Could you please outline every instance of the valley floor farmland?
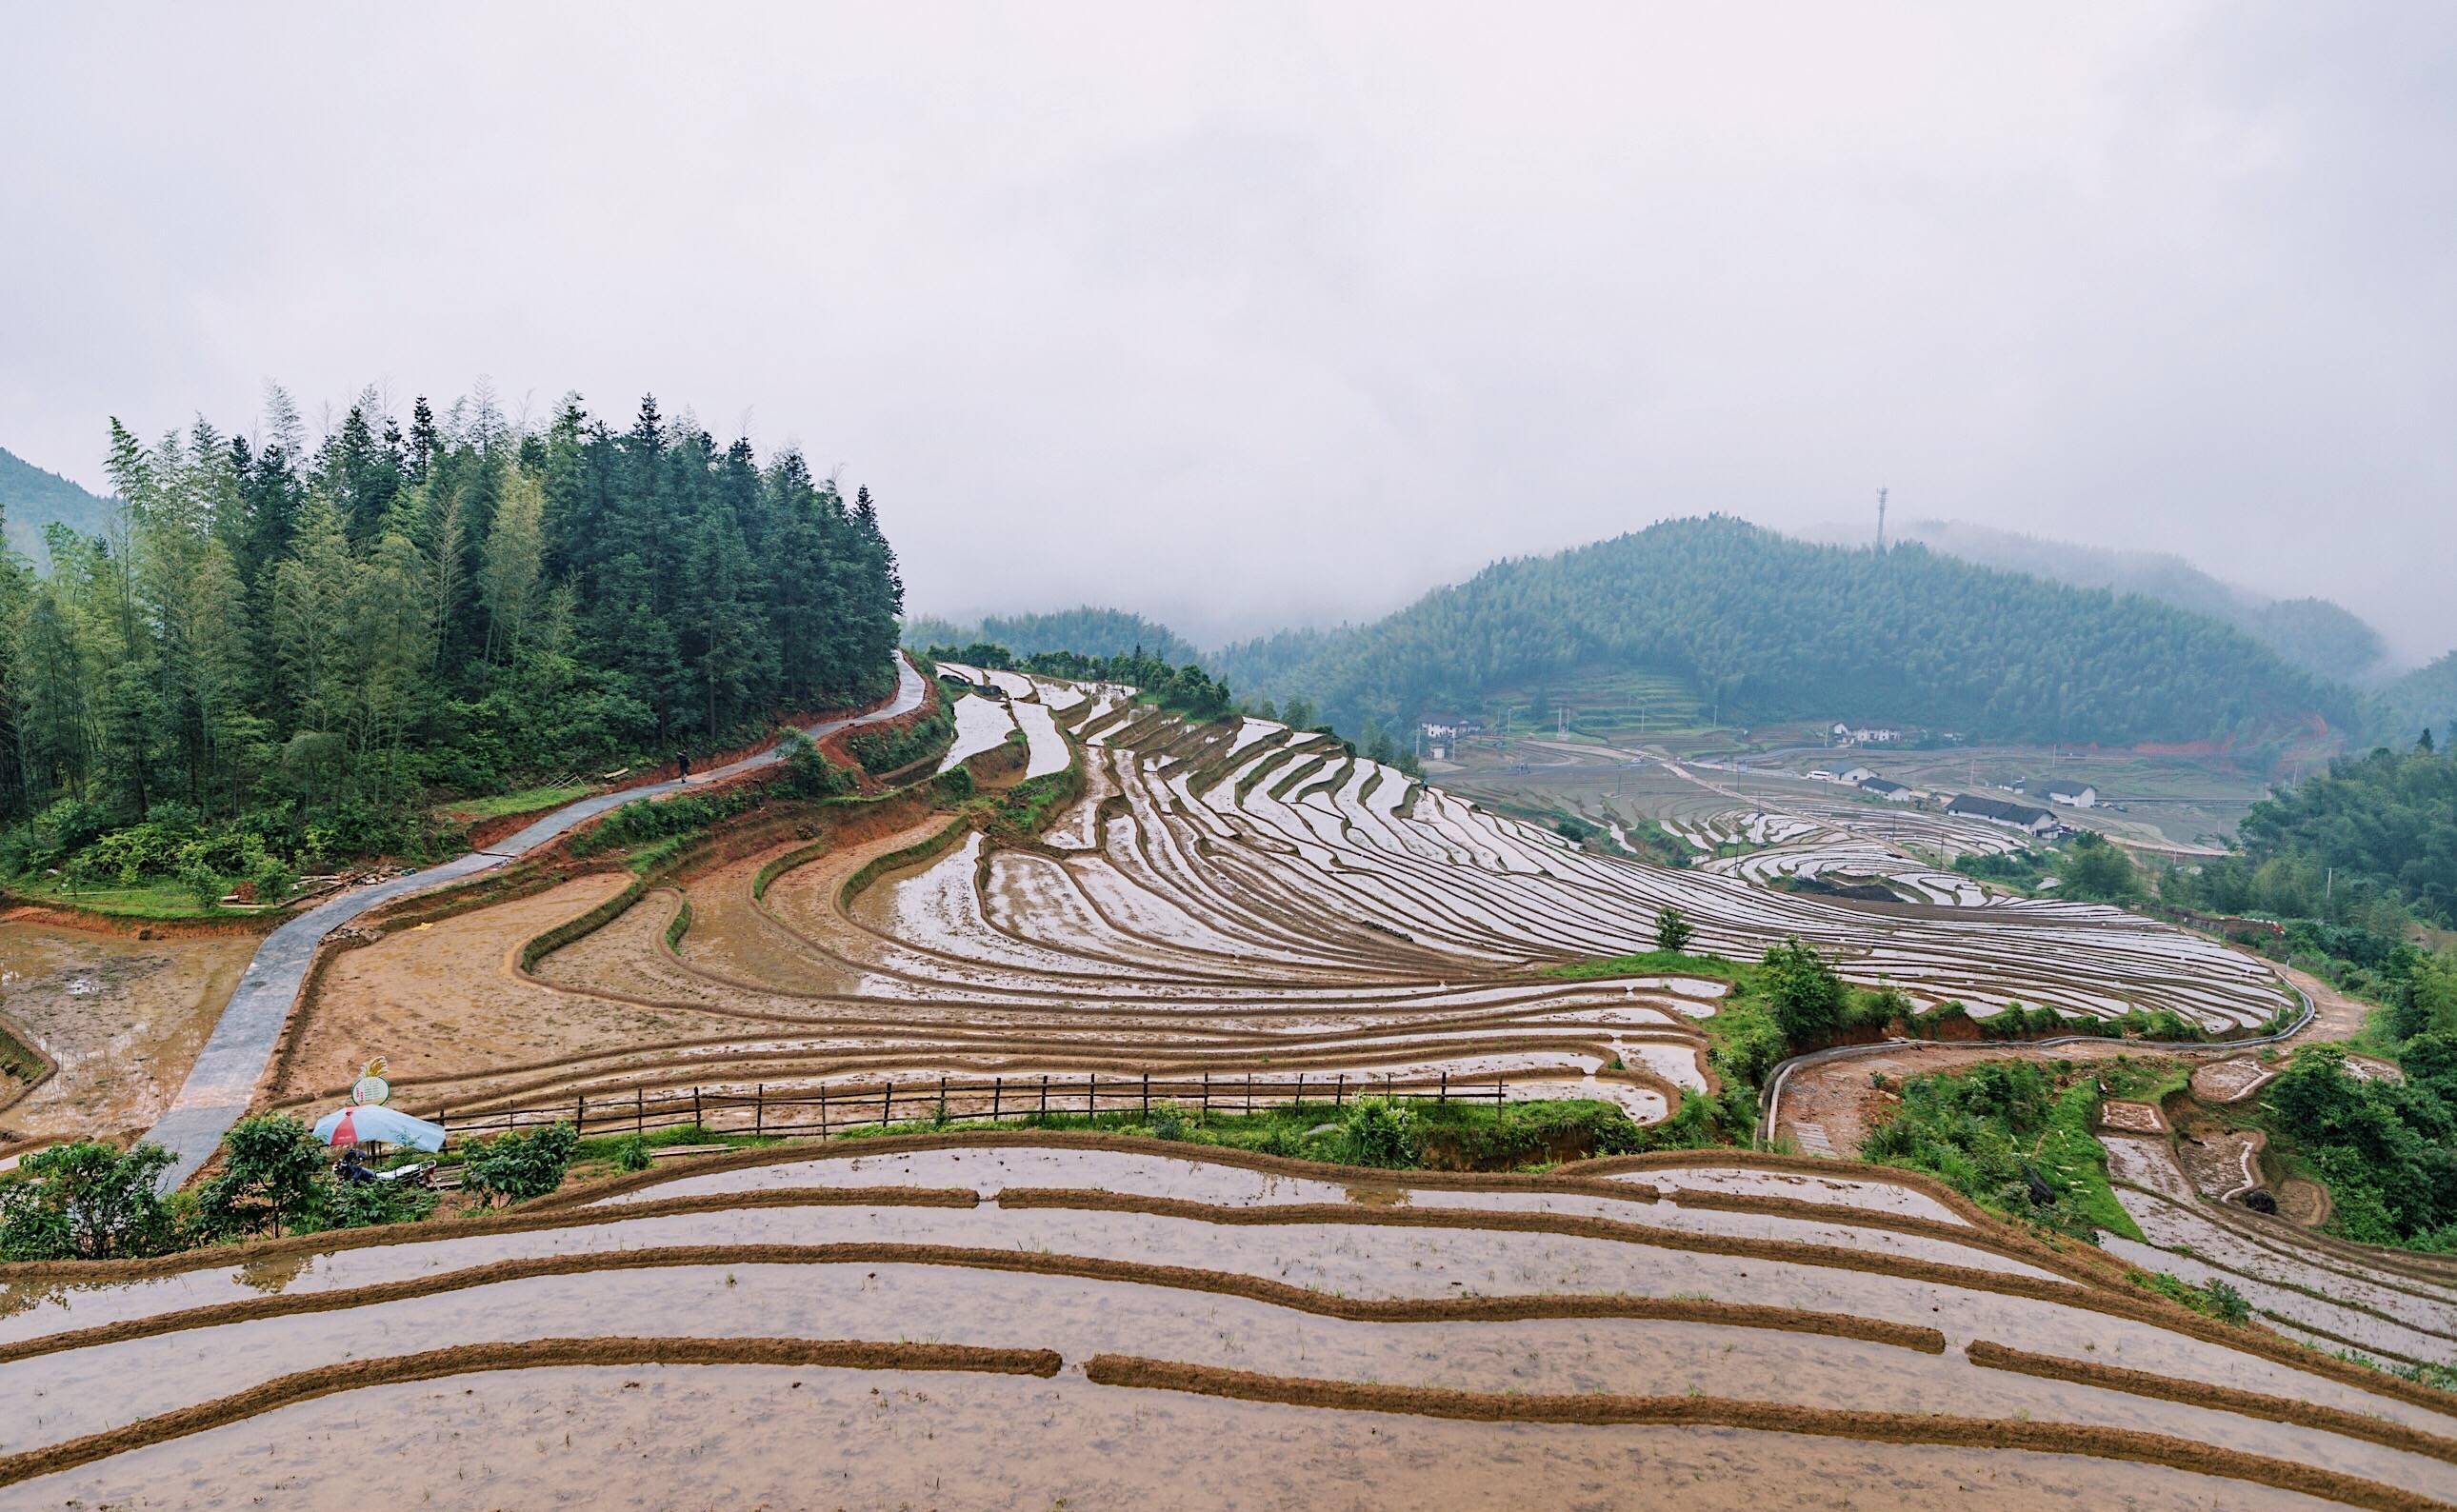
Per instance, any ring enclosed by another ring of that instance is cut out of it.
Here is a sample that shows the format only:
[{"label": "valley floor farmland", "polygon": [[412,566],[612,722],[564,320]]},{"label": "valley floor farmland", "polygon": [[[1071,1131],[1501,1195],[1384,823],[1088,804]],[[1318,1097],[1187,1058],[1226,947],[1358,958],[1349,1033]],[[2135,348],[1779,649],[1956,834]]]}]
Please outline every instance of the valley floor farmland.
[{"label": "valley floor farmland", "polygon": [[[1168,1141],[1009,1127],[688,1154],[512,1209],[123,1263],[0,1266],[0,1505],[241,1505],[259,1496],[465,1504],[892,1504],[1620,1503],[1645,1490],[1699,1505],[2435,1506],[2457,1497],[2457,1403],[2441,1392],[2163,1300],[2101,1251],[2018,1233],[1924,1175],[1712,1150],[1578,1162],[1544,1175],[1400,1175]],[[1705,1050],[1729,984],[1678,973],[1571,979],[1548,968],[1650,949],[1659,907],[1683,909],[1702,948],[1743,959],[1797,933],[1856,981],[1988,1010],[2019,1001],[2086,1017],[2167,1009],[2221,1034],[2265,1024],[2290,1000],[2264,962],[2111,909],[1954,893],[1888,902],[1772,890],[1762,868],[1650,866],[1521,822],[1270,721],[1193,724],[1117,689],[953,668],[981,685],[963,765],[989,797],[929,781],[690,836],[671,867],[560,847],[496,876],[373,910],[322,950],[253,1104],[315,1115],[375,1053],[388,1057],[397,1105],[469,1130],[561,1120],[611,1135],[671,1114],[708,1136],[1039,1113],[1135,1113],[1146,1128],[1293,1101],[1290,1127],[1346,1125],[1366,1090],[1464,1102],[1577,1098],[1651,1125],[1717,1082]],[[1747,808],[1710,772],[1651,774],[1700,796],[1670,818],[1722,861],[1868,844],[1829,816]]]}]

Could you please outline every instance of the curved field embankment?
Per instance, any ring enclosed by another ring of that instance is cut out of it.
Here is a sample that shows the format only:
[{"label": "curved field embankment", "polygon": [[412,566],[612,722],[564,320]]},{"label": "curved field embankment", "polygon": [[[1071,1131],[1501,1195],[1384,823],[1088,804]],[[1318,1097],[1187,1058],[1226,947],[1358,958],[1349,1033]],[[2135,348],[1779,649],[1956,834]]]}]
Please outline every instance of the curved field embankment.
[{"label": "curved field embankment", "polygon": [[[2024,1456],[2084,1456],[2177,1474],[2176,1497],[2251,1506],[2271,1490],[2402,1512],[2457,1497],[2457,1399],[2178,1309],[2124,1282],[2105,1264],[2008,1230],[1924,1177],[1700,1151],[1589,1163],[1566,1175],[1417,1176],[1107,1136],[949,1134],[822,1148],[751,1150],[574,1189],[553,1204],[465,1221],[300,1236],[129,1264],[1,1268],[0,1481],[82,1495],[75,1465],[103,1464],[122,1493],[231,1483],[304,1401],[339,1395],[387,1403],[386,1383],[534,1368],[657,1367],[659,1391],[760,1360],[795,1368],[792,1390],[830,1391],[828,1372],[920,1369],[1050,1379],[1091,1403],[1160,1392],[1297,1406],[1331,1417],[1538,1423],[1607,1436],[1685,1425],[1954,1450],[1968,1485],[2014,1472],[2071,1489],[2096,1482]],[[1010,1456],[1068,1456],[1056,1494],[1090,1496],[1140,1440],[1082,1439],[1047,1411],[994,1418]],[[467,1454],[503,1453],[527,1424],[461,1424],[462,1454],[433,1460],[431,1493]],[[715,1442],[774,1410],[767,1396],[695,1411],[689,1431]],[[640,1460],[644,1496],[694,1501],[679,1468]],[[618,1409],[585,1392],[567,1399],[575,1434]],[[1773,1179],[1817,1183],[1818,1200],[1762,1195]],[[665,1329],[602,1326],[607,1312],[672,1320]],[[1208,1430],[1235,1441],[1270,1428],[1232,1418]],[[722,1188],[765,1173],[793,1186]],[[861,1185],[898,1176],[968,1185]],[[144,1450],[181,1441],[176,1465]],[[434,1347],[397,1354],[404,1330]],[[870,1501],[858,1481],[831,1494]]]},{"label": "curved field embankment", "polygon": [[1865,1442],[1938,1444],[1979,1449],[2077,1454],[2163,1466],[2219,1479],[2257,1483],[2381,1512],[2426,1512],[2450,1504],[2398,1486],[2316,1468],[2294,1461],[2229,1452],[2183,1438],[2116,1428],[1999,1420],[1968,1420],[1701,1397],[1554,1396],[1476,1393],[1279,1376],[1118,1356],[1102,1356],[1086,1363],[1087,1378],[1103,1384],[1177,1391],[1349,1411],[1385,1412],[1492,1421],[1729,1427],[1840,1438]]},{"label": "curved field embankment", "polygon": [[386,1384],[517,1369],[618,1364],[779,1364],[842,1369],[961,1371],[1054,1376],[1062,1362],[1052,1351],[843,1340],[595,1337],[465,1346],[323,1366],[262,1383],[249,1390],[102,1433],[0,1458],[0,1486],[6,1486],[240,1420],[301,1401]]}]

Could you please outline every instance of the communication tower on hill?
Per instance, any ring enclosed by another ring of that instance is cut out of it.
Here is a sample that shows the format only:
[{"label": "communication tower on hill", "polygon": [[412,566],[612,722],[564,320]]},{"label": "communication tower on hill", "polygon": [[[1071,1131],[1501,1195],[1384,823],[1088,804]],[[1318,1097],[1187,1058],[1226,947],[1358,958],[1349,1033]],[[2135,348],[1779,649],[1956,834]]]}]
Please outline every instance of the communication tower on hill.
[{"label": "communication tower on hill", "polygon": [[1887,508],[1888,489],[1881,486],[1878,492],[1877,509],[1878,521],[1876,546],[1879,553],[1883,554],[1886,550],[1885,528],[1885,520]]}]

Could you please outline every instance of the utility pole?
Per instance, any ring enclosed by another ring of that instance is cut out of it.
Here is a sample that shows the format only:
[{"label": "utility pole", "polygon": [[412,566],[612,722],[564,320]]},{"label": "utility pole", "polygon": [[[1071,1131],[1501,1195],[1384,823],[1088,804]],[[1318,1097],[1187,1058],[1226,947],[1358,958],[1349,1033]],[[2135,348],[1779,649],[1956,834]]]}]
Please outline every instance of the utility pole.
[{"label": "utility pole", "polygon": [[1888,489],[1881,486],[1878,492],[1878,511],[1877,552],[1882,555],[1886,552],[1885,519],[1887,510]]}]

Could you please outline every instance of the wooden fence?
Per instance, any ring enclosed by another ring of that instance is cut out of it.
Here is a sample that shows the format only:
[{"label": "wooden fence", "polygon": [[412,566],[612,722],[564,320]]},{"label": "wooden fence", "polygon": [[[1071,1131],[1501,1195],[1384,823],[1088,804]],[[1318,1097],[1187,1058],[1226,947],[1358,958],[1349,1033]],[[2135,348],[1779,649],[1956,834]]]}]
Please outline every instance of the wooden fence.
[{"label": "wooden fence", "polygon": [[863,1086],[770,1088],[757,1083],[748,1091],[702,1088],[580,1094],[557,1103],[452,1114],[447,1109],[433,1115],[457,1137],[472,1137],[565,1122],[588,1138],[685,1127],[755,1135],[820,1134],[910,1121],[1026,1118],[1043,1114],[1144,1114],[1170,1103],[1190,1111],[1238,1114],[1311,1102],[1337,1108],[1362,1095],[1433,1103],[1501,1104],[1507,1100],[1505,1077],[1453,1085],[1446,1072],[1435,1080],[1400,1081],[1342,1073],[1277,1080],[1245,1077],[1040,1076],[891,1081]]}]

